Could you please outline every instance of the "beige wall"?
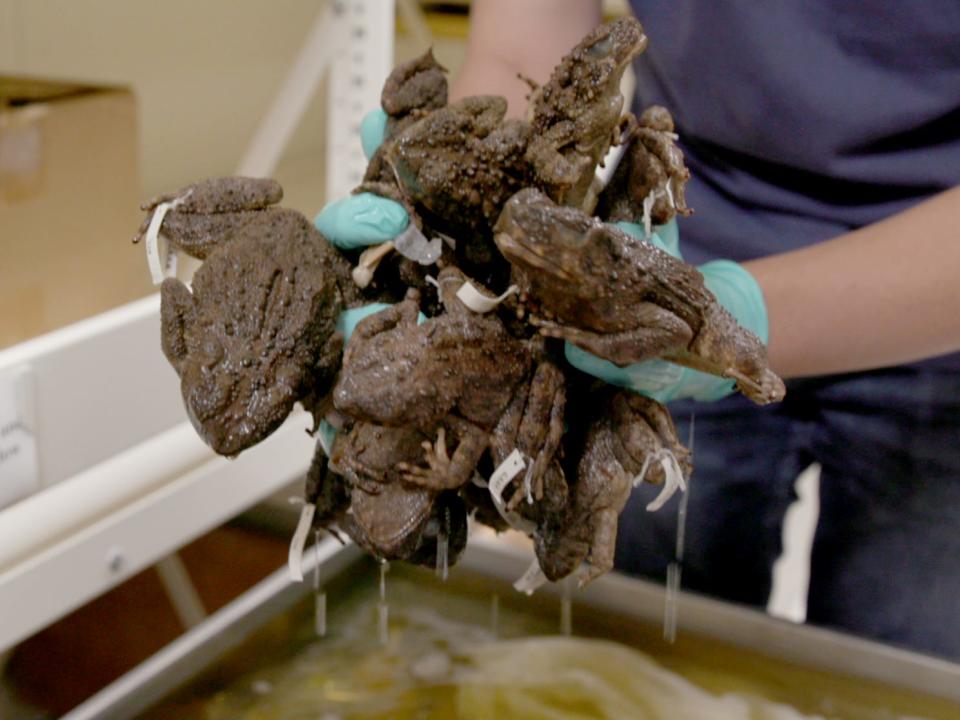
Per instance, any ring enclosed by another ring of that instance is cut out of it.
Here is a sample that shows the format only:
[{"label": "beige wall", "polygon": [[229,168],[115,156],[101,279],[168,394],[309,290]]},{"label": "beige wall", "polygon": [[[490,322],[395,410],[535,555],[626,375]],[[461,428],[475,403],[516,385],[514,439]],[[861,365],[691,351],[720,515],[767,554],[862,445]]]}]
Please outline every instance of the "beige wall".
[{"label": "beige wall", "polygon": [[[148,195],[175,188],[200,177],[231,172],[303,40],[313,18],[323,3],[312,0],[233,1],[229,0],[166,0],[159,2],[112,0],[0,0],[0,72],[130,85],[135,91],[139,103],[141,137],[140,146],[142,193]],[[303,127],[291,143],[289,154],[318,153],[323,133],[311,132],[322,114],[316,101]]]},{"label": "beige wall", "polygon": [[[206,175],[231,174],[296,55],[316,14],[324,7],[322,0],[47,0],[0,0],[0,72],[130,85],[137,95],[140,115],[141,194],[145,197],[176,188]],[[317,93],[276,174],[287,191],[287,204],[312,214],[323,203],[323,92]],[[437,55],[455,70],[462,54],[460,41],[437,38]],[[408,57],[418,50],[402,35],[398,40],[398,57]]]}]

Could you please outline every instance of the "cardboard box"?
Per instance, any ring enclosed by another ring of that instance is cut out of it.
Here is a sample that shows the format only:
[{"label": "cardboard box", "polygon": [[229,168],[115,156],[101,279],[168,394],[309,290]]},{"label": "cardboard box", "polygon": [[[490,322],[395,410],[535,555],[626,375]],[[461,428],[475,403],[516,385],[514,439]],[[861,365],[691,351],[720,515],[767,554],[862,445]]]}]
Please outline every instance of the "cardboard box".
[{"label": "cardboard box", "polygon": [[0,349],[153,292],[142,249],[129,243],[141,220],[139,190],[136,103],[130,90],[4,77],[0,76]]}]

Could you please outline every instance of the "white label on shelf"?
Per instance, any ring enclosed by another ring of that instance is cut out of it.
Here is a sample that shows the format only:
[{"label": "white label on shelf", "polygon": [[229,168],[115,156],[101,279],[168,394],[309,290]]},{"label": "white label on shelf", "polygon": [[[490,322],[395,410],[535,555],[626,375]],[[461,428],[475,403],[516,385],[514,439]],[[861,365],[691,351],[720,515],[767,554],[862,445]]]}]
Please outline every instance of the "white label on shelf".
[{"label": "white label on shelf", "polygon": [[28,367],[22,366],[0,371],[0,508],[7,506],[39,489],[39,475],[35,432],[31,415],[31,372]]}]

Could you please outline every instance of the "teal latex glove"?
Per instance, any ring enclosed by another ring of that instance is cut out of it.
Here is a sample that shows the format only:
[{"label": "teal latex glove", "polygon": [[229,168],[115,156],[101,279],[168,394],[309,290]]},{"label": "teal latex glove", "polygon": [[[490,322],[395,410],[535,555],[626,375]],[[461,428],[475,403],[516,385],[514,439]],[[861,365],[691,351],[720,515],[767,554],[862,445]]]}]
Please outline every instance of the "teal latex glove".
[{"label": "teal latex glove", "polygon": [[361,121],[360,129],[362,150],[369,161],[382,143],[385,135],[388,116],[381,108],[377,108],[368,112]]},{"label": "teal latex glove", "polygon": [[[346,251],[393,240],[409,225],[409,214],[398,202],[369,193],[362,193],[343,198],[326,205],[314,220],[315,227],[335,246]],[[383,110],[378,108],[366,114],[361,123],[361,142],[366,158],[371,158],[383,140],[387,118]]]},{"label": "teal latex glove", "polygon": [[[661,402],[690,398],[701,401],[714,401],[733,393],[735,382],[662,360],[651,360],[623,367],[597,357],[567,342],[565,348],[566,359],[575,367],[606,382],[633,390]],[[740,264],[727,260],[716,260],[703,264],[698,268],[703,276],[705,285],[741,325],[755,333],[765,345],[768,341],[769,333],[767,313],[761,289],[754,278]],[[656,227],[648,240],[673,256],[681,259],[677,226],[675,220],[666,225]],[[641,240],[645,238],[643,226],[633,223],[615,223],[619,228]]]}]

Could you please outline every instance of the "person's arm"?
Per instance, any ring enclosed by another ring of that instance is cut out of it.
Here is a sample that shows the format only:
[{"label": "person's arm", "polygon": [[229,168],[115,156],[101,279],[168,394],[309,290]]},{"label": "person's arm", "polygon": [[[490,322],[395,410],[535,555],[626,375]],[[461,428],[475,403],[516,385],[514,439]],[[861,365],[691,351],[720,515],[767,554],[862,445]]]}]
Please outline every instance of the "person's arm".
[{"label": "person's arm", "polygon": [[518,72],[540,83],[545,82],[561,57],[602,21],[600,0],[474,0],[471,7],[469,36],[465,63],[451,86],[451,99],[456,100],[469,95],[494,94],[506,96],[508,103],[508,116],[518,117],[525,112],[530,87],[518,78]]},{"label": "person's arm", "polygon": [[902,363],[960,350],[960,186],[885,220],[808,248],[755,260],[744,264],[762,288],[769,319],[769,359],[774,370],[785,377],[808,376],[868,369]]}]

